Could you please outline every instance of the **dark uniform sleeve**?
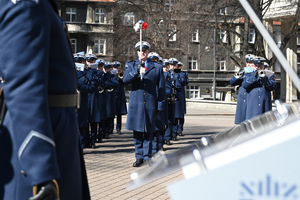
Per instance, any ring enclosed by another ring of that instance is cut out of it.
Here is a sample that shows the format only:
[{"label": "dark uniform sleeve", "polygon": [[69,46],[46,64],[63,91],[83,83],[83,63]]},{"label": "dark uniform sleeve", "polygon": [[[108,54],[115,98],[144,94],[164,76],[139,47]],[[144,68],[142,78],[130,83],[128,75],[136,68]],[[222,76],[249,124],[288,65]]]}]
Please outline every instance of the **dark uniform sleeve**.
[{"label": "dark uniform sleeve", "polygon": [[267,90],[272,91],[276,89],[277,87],[277,85],[274,79],[274,75],[270,76],[272,77],[264,77],[266,78],[262,81],[264,85]]},{"label": "dark uniform sleeve", "polygon": [[117,75],[113,75],[112,73],[111,78],[111,87],[113,88],[117,88],[119,85],[119,83]]},{"label": "dark uniform sleeve", "polygon": [[259,77],[255,77],[255,72],[252,72],[250,76],[244,81],[242,82],[242,86],[246,89],[251,88],[249,87],[253,87],[253,85],[258,83],[260,81]]},{"label": "dark uniform sleeve", "polygon": [[159,74],[157,86],[158,86],[158,99],[157,97],[158,101],[158,105],[157,109],[158,111],[162,111],[164,110],[165,96],[166,90],[165,85],[166,87],[165,82],[165,80],[163,72],[162,66],[159,66]]},{"label": "dark uniform sleeve", "polygon": [[18,160],[22,170],[26,173],[26,180],[29,185],[35,185],[49,180],[58,178],[60,176],[55,152],[55,145],[50,120],[48,101],[48,83],[50,30],[49,17],[48,12],[41,2],[37,3],[34,1],[16,1],[16,5],[9,1],[1,1],[0,6],[0,67],[5,79],[4,95],[8,110],[7,115],[10,119],[14,127],[7,127],[11,132],[14,145],[18,153]]},{"label": "dark uniform sleeve", "polygon": [[242,76],[241,78],[237,78],[234,76],[233,76],[230,81],[230,85],[232,86],[241,85],[243,81],[243,80]]},{"label": "dark uniform sleeve", "polygon": [[135,80],[135,79],[139,77],[138,71],[137,70],[137,66],[133,65],[136,63],[134,62],[127,62],[125,65],[125,71],[123,76],[123,80],[124,84],[128,84]]}]

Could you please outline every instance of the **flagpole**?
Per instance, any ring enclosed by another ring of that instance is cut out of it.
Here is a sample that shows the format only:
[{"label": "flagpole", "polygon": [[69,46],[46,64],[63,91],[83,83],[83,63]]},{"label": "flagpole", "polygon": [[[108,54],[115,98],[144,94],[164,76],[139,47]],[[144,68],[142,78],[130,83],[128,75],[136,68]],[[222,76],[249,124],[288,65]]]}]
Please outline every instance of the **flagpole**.
[{"label": "flagpole", "polygon": [[[138,24],[140,25],[140,54],[139,55],[140,59],[140,63],[142,63],[142,52],[143,54],[142,49],[142,23]],[[141,82],[143,79],[143,73],[141,73],[140,76]]]}]

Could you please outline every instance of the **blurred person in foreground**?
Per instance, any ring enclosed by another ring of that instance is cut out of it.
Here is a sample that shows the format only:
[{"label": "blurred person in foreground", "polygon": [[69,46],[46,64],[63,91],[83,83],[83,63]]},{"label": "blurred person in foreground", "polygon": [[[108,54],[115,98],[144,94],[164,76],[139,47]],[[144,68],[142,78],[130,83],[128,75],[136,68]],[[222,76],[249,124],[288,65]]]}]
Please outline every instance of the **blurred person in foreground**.
[{"label": "blurred person in foreground", "polygon": [[9,200],[69,199],[90,199],[87,184],[85,169],[79,139],[78,126],[75,113],[78,102],[76,71],[65,23],[58,15],[56,1],[52,0],[45,1],[37,0],[0,0],[0,71],[4,78],[4,94],[7,110],[0,134],[0,199]]}]

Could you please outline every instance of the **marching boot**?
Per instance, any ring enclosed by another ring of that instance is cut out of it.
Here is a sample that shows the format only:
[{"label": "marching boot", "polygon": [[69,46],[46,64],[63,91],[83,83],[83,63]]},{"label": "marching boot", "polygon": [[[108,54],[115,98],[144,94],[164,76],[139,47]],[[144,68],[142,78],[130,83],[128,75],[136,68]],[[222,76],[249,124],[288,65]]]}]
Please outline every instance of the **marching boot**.
[{"label": "marching boot", "polygon": [[138,167],[143,164],[143,159],[137,159],[136,162],[133,163],[133,167]]}]

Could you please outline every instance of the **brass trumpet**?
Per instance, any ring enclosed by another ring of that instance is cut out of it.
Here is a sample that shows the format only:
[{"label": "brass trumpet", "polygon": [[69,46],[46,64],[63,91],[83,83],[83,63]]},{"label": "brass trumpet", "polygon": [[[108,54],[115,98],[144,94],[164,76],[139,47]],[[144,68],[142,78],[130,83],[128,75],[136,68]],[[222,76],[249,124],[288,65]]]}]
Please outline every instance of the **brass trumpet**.
[{"label": "brass trumpet", "polygon": [[123,79],[124,72],[122,71],[121,71],[117,74],[118,78],[119,79]]}]

